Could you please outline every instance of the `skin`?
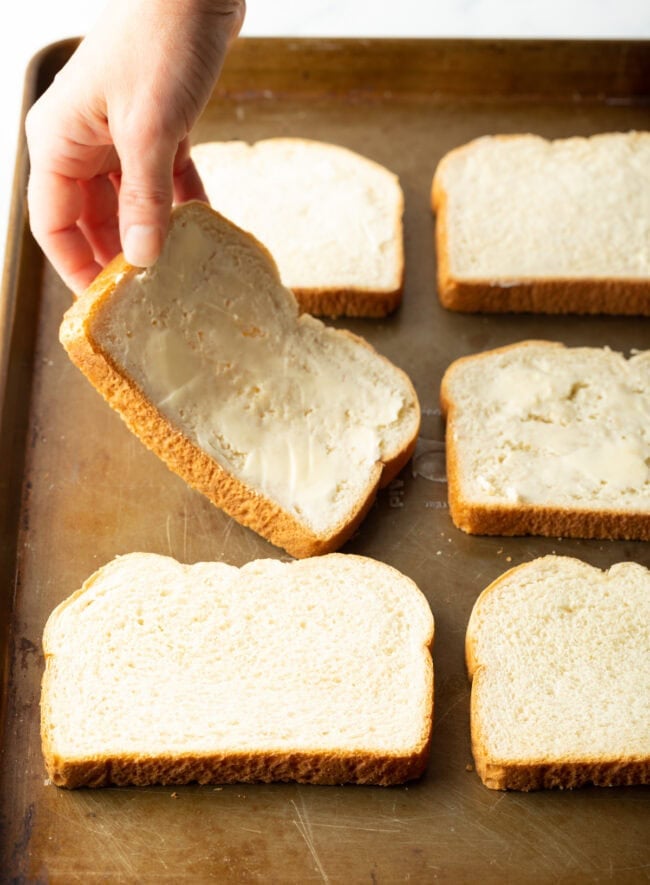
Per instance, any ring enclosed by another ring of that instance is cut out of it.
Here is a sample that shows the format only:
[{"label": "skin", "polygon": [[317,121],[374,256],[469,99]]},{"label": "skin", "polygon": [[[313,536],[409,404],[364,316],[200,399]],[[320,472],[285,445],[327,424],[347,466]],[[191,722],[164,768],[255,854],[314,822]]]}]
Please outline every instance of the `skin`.
[{"label": "skin", "polygon": [[148,267],[157,258],[166,234],[172,203],[195,199],[208,200],[190,154],[190,134],[215,85],[229,45],[242,27],[246,0],[110,0],[96,24],[50,86],[27,114],[26,131],[31,168],[28,191],[31,232],[63,280],[76,293],[83,292],[106,263],[122,250],[128,263]]}]

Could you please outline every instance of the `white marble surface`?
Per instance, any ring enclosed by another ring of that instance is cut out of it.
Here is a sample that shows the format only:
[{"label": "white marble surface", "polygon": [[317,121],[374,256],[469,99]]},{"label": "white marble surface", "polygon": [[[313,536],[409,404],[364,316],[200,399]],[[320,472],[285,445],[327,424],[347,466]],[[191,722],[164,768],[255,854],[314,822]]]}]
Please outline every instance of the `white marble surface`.
[{"label": "white marble surface", "polygon": [[[331,36],[574,37],[650,38],[650,0],[399,0],[308,0],[248,0],[248,10],[243,34],[260,36]],[[0,54],[0,96],[3,124],[0,128],[0,258],[4,265],[4,249],[25,71],[30,59],[40,49],[57,40],[84,34],[92,24],[106,0],[21,0],[3,20],[3,50]]]}]

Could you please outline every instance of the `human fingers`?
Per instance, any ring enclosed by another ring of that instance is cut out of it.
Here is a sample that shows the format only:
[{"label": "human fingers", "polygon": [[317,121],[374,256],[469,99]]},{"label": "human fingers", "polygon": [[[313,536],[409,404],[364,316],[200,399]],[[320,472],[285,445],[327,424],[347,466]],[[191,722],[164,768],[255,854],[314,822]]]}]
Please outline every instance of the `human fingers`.
[{"label": "human fingers", "polygon": [[[155,54],[150,58],[150,41],[142,44],[140,53],[130,54],[122,68],[122,74],[131,72],[126,81],[136,83],[135,91],[125,92],[123,80],[114,81],[107,99],[109,125],[121,165],[119,208],[121,242],[127,262],[146,267],[157,258],[166,234],[172,201],[182,202],[191,199],[207,200],[207,195],[190,155],[188,136],[206,103],[221,69],[228,46],[240,30],[245,14],[245,0],[193,0],[179,15],[157,0],[148,0],[142,8],[142,31],[155,33]],[[133,77],[134,58],[142,66],[142,59],[150,59],[137,78]]]},{"label": "human fingers", "polygon": [[198,171],[191,156],[190,147],[190,140],[186,137],[180,143],[175,157],[173,169],[173,193],[175,202],[179,203],[191,200],[200,200],[208,204],[209,200]]},{"label": "human fingers", "polygon": [[166,233],[173,199],[172,174],[177,143],[155,118],[148,124],[133,128],[128,132],[115,132],[115,143],[121,164],[121,172],[119,192],[119,226],[121,243],[126,260],[136,266],[149,266],[158,258]]},{"label": "human fingers", "polygon": [[115,186],[109,176],[99,175],[87,181],[79,181],[83,202],[78,224],[93,250],[96,260],[103,266],[121,251],[118,220],[118,198]]},{"label": "human fingers", "polygon": [[[42,250],[66,284],[77,293],[85,289],[100,269],[106,247],[97,245],[87,235],[84,218],[91,228],[101,213],[106,217],[111,212],[104,207],[107,198],[101,199],[102,210],[92,208],[93,201],[86,189],[86,181],[99,180],[117,166],[117,158],[103,125],[85,111],[84,103],[77,93],[80,80],[74,73],[74,64],[69,62],[71,73],[68,77],[65,67],[49,88],[28,112],[25,127],[30,159],[30,173],[28,185],[28,203],[31,229]],[[99,186],[90,185],[91,194]],[[96,247],[103,256],[98,259]]]},{"label": "human fingers", "polygon": [[246,13],[246,0],[212,0],[206,4],[210,12],[216,17],[222,20],[223,24],[223,33],[225,33],[228,45],[237,38],[242,29]]},{"label": "human fingers", "polygon": [[96,260],[93,248],[76,222],[82,213],[83,196],[76,181],[60,174],[49,171],[44,167],[32,167],[28,185],[28,205],[31,229],[36,240],[68,287],[77,294],[83,292],[102,268]]}]

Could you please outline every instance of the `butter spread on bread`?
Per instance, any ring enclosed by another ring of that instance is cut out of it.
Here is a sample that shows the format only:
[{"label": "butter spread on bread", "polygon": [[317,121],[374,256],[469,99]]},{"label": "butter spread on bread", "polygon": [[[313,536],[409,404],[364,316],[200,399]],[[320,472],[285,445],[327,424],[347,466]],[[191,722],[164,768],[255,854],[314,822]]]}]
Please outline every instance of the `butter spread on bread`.
[{"label": "butter spread on bread", "polygon": [[190,203],[175,209],[162,255],[155,265],[143,271],[117,258],[66,313],[60,337],[71,358],[144,443],[190,484],[235,518],[297,557],[335,550],[354,532],[373,502],[377,489],[391,480],[410,457],[418,433],[420,413],[417,397],[408,377],[358,336],[328,327],[307,314],[300,314],[293,294],[282,285],[270,254],[253,238],[202,203]]},{"label": "butter spread on bread", "polygon": [[537,534],[554,536],[650,539],[650,351],[637,352],[628,359],[606,348],[568,347],[553,342],[527,341],[459,359],[447,369],[442,381],[441,404],[447,419],[446,444],[450,510],[455,524],[467,532],[479,534]]}]

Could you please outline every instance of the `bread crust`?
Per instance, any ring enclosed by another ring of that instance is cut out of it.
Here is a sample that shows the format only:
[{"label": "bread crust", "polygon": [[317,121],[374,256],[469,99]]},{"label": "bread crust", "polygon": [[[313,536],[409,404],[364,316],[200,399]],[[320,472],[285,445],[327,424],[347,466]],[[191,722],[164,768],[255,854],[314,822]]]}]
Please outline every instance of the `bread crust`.
[{"label": "bread crust", "polygon": [[477,655],[478,610],[487,597],[498,589],[503,582],[519,572],[526,570],[531,563],[523,563],[506,571],[485,588],[475,602],[468,624],[465,641],[465,659],[468,676],[471,683],[470,717],[471,733],[471,744],[476,770],[486,787],[497,790],[510,790],[527,791],[545,789],[573,789],[589,784],[599,786],[650,785],[650,756],[625,756],[615,759],[606,759],[595,757],[568,757],[555,760],[543,759],[520,761],[513,759],[501,759],[493,757],[488,750],[479,710],[479,699],[486,670]]},{"label": "bread crust", "polygon": [[582,538],[634,540],[650,540],[650,513],[608,509],[576,509],[517,503],[510,505],[477,503],[465,498],[462,492],[458,451],[455,439],[456,406],[449,391],[451,371],[465,362],[479,360],[489,355],[541,344],[563,349],[564,344],[531,339],[460,358],[451,364],[443,375],[440,393],[441,414],[446,421],[446,455],[449,509],[451,517],[456,527],[470,534],[511,536],[524,535]]},{"label": "bread crust", "polygon": [[420,777],[426,768],[430,738],[410,754],[402,756],[359,751],[352,753],[319,750],[295,752],[272,751],[249,753],[168,755],[152,758],[141,758],[131,755],[118,758],[100,757],[92,759],[63,759],[52,753],[45,735],[43,748],[48,776],[55,785],[66,788],[161,784],[165,785],[237,783],[266,783],[287,781],[327,785],[350,783],[390,786]]},{"label": "bread crust", "polygon": [[[464,279],[451,273],[448,225],[448,194],[442,183],[444,168],[449,159],[472,149],[473,141],[452,150],[440,161],[433,178],[431,190],[431,208],[436,216],[435,241],[437,264],[437,290],[440,303],[447,309],[462,312],[524,312],[554,314],[575,314],[650,315],[650,279],[632,278],[565,278],[561,277],[501,279]],[[497,141],[517,140],[521,135],[499,135],[491,137]]]},{"label": "bread crust", "polygon": [[[409,384],[418,413],[418,418],[412,437],[405,446],[383,462],[377,462],[367,486],[347,520],[340,522],[330,534],[318,535],[275,503],[229,473],[191,441],[179,428],[174,427],[146,397],[136,384],[118,368],[91,334],[92,321],[116,290],[123,275],[133,273],[135,269],[119,255],[109,264],[64,316],[60,331],[60,339],[70,358],[142,442],[193,488],[205,495],[211,502],[238,521],[297,558],[326,554],[339,548],[354,534],[372,506],[379,488],[390,482],[409,460],[415,448],[419,426],[419,403],[408,376],[396,367],[392,366]],[[340,332],[369,349],[385,362],[390,363],[375,351],[369,343],[348,331]],[[200,204],[187,203],[175,212],[191,212]],[[272,258],[264,247],[255,241],[272,262]],[[201,212],[208,208],[201,204]]]},{"label": "bread crust", "polygon": [[402,269],[402,281],[397,289],[386,291],[377,291],[369,289],[351,288],[330,289],[324,288],[293,288],[300,310],[310,314],[334,319],[343,316],[369,318],[383,318],[394,312],[401,304],[403,293],[403,267]]}]

